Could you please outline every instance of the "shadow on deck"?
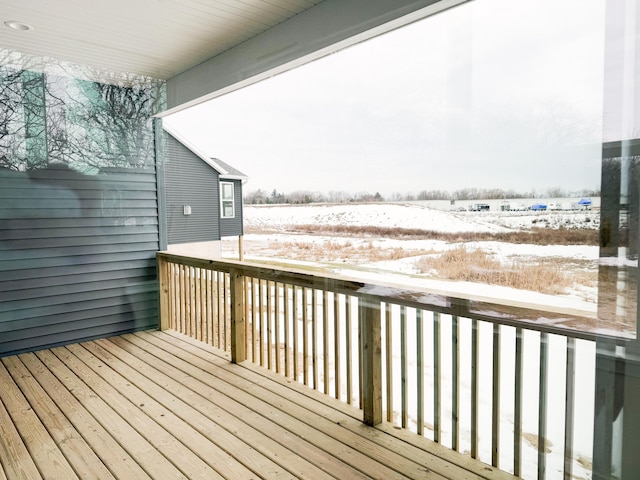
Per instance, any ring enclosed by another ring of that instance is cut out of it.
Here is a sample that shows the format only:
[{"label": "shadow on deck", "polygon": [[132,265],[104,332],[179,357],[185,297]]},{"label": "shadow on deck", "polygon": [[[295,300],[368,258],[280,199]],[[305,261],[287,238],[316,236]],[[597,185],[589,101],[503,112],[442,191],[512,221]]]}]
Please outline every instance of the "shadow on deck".
[{"label": "shadow on deck", "polygon": [[256,478],[355,479],[362,478],[395,479],[505,479],[514,477],[416,435],[384,423],[374,428],[363,425],[359,410],[248,362],[238,365],[230,363],[228,354],[172,331],[130,334],[0,359],[0,479],[158,479],[251,479]]}]

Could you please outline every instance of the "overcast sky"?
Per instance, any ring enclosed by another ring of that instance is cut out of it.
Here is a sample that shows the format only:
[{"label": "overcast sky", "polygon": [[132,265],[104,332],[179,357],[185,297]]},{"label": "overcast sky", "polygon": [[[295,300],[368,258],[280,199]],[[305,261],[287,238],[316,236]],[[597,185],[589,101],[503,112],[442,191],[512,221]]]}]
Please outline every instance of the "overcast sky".
[{"label": "overcast sky", "polygon": [[320,191],[379,192],[385,195],[435,189],[453,190],[467,187],[512,189],[523,191],[559,186],[568,190],[593,189],[599,187],[602,120],[604,21],[604,0],[478,0],[355,46],[257,84],[163,119],[208,155],[228,162],[251,177],[244,191],[262,190],[288,193],[298,190]]}]

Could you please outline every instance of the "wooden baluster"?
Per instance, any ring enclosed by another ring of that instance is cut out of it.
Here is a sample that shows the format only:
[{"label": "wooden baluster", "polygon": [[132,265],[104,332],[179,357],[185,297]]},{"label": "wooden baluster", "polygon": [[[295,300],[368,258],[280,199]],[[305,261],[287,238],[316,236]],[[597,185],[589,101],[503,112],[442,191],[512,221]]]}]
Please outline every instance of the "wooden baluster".
[{"label": "wooden baluster", "polygon": [[408,428],[408,362],[407,339],[406,307],[403,305],[400,309],[400,348],[401,352],[400,354],[401,394],[401,428]]},{"label": "wooden baluster", "polygon": [[302,314],[303,336],[303,383],[308,386],[309,384],[309,364],[308,333],[309,326],[308,325],[308,291],[306,287],[303,287],[302,292]]},{"label": "wooden baluster", "polygon": [[433,347],[434,379],[433,404],[434,426],[434,442],[441,442],[441,365],[441,345],[440,322],[440,315],[438,312],[434,312],[433,317]]},{"label": "wooden baluster", "polygon": [[347,404],[352,404],[353,388],[353,378],[352,380],[353,372],[352,345],[352,323],[351,318],[352,296],[345,296],[345,328],[346,366],[346,398]]},{"label": "wooden baluster", "polygon": [[385,352],[386,356],[385,360],[386,366],[386,393],[387,397],[386,402],[387,415],[386,415],[388,423],[393,421],[393,339],[392,316],[392,306],[388,301],[385,304]]},{"label": "wooden baluster", "polygon": [[478,320],[472,320],[471,343],[471,406],[471,425],[470,427],[471,457],[478,459],[478,442],[479,398],[479,351]]},{"label": "wooden baluster", "polygon": [[575,349],[576,343],[574,338],[567,338],[566,355],[565,398],[565,434],[564,439],[565,443],[564,466],[564,478],[569,479],[573,478],[573,444],[574,422],[575,394]]},{"label": "wooden baluster", "polygon": [[328,301],[329,292],[324,289],[323,294],[322,308],[323,318],[323,390],[325,394],[329,394],[329,349],[328,326],[328,307],[329,299]]},{"label": "wooden baluster", "polygon": [[541,333],[540,338],[540,368],[539,393],[538,432],[538,480],[544,480],[546,477],[546,450],[547,426],[547,403],[548,381],[548,333]]},{"label": "wooden baluster", "polygon": [[[282,302],[280,300],[280,292],[281,288],[279,283],[277,281],[275,284],[275,316],[274,320],[275,354],[275,369],[277,373],[282,373],[281,366],[281,360],[280,353],[281,349],[280,334],[280,322],[282,306]],[[286,290],[286,285],[284,287]]]},{"label": "wooden baluster", "polygon": [[340,321],[340,295],[334,292],[333,296],[334,300],[334,354],[334,395],[336,399],[340,399],[341,389],[341,369],[340,348],[341,341],[340,334],[341,336]]},{"label": "wooden baluster", "polygon": [[416,313],[416,371],[417,407],[417,431],[418,435],[424,435],[424,346],[423,323],[423,311],[417,308]]},{"label": "wooden baluster", "polygon": [[318,371],[319,367],[318,362],[318,350],[317,327],[317,289],[312,289],[312,307],[311,326],[312,330],[311,338],[312,346],[311,344],[312,366],[313,388],[317,390],[319,389],[319,375]]},{"label": "wooden baluster", "polygon": [[500,421],[500,386],[501,354],[500,325],[494,323],[493,330],[493,355],[492,406],[492,465],[499,468]]},{"label": "wooden baluster", "polygon": [[523,329],[519,326],[516,330],[515,361],[515,374],[514,397],[514,475],[521,476],[522,472],[522,416],[523,394],[523,345]]},{"label": "wooden baluster", "polygon": [[460,327],[458,317],[454,315],[452,317],[452,360],[451,358],[452,366],[451,372],[452,394],[452,450],[459,451],[459,439],[460,427],[459,423],[460,409],[460,348],[459,344],[460,338]]}]

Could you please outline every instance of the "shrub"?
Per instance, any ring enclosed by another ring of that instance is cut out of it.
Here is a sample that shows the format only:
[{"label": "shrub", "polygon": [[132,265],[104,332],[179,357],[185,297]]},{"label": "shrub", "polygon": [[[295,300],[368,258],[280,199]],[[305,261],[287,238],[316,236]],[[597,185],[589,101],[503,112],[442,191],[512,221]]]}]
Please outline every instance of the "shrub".
[{"label": "shrub", "polygon": [[574,283],[568,274],[564,272],[560,265],[541,261],[532,262],[520,260],[516,260],[503,263],[480,249],[468,249],[464,246],[458,246],[440,255],[422,257],[418,262],[418,268],[423,273],[428,273],[436,270],[436,277],[456,280],[497,285],[551,294],[557,294],[562,293]]}]

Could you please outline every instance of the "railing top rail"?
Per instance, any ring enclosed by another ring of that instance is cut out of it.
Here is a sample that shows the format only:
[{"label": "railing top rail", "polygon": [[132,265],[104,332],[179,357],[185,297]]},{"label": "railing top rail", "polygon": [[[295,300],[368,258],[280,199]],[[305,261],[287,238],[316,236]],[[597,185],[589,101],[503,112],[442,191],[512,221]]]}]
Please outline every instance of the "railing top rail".
[{"label": "railing top rail", "polygon": [[231,260],[219,260],[196,258],[158,251],[157,256],[167,261],[193,267],[221,271],[227,273],[233,271],[244,276],[293,285],[361,297],[374,297],[382,302],[441,313],[536,331],[592,341],[601,340],[621,345],[635,338],[605,334],[578,329],[598,321],[596,313],[550,305],[541,305],[499,298],[493,298],[457,293],[453,295],[447,292],[418,287],[379,282],[375,283],[324,274],[320,275],[294,269],[274,267]]},{"label": "railing top rail", "polygon": [[365,287],[366,283],[356,280],[341,277],[326,275],[317,275],[307,272],[291,269],[287,269],[230,260],[219,260],[195,258],[158,251],[157,256],[172,262],[178,263],[183,265],[220,271],[227,273],[233,271],[244,276],[305,287],[324,290],[353,295],[358,295],[358,291]]}]

